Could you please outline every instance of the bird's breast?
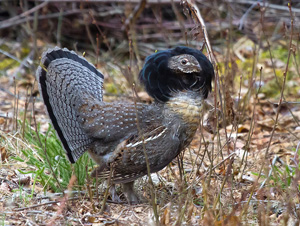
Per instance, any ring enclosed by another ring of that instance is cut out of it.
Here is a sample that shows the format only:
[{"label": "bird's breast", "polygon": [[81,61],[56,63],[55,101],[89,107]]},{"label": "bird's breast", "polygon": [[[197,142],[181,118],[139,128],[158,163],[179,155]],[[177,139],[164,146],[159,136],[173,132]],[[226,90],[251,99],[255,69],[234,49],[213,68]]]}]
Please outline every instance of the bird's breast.
[{"label": "bird's breast", "polygon": [[172,113],[181,118],[182,121],[186,124],[188,128],[192,130],[196,130],[197,129],[200,122],[202,106],[202,102],[203,100],[199,95],[195,96],[195,94],[187,93],[179,93],[179,94],[169,100],[167,104],[167,109]]},{"label": "bird's breast", "polygon": [[202,97],[197,96],[186,93],[180,94],[180,93],[169,100],[167,104],[167,110],[169,114],[175,116],[170,123],[178,126],[176,130],[181,131],[178,135],[182,145],[182,149],[188,146],[192,140],[197,130],[200,123],[202,106]]}]

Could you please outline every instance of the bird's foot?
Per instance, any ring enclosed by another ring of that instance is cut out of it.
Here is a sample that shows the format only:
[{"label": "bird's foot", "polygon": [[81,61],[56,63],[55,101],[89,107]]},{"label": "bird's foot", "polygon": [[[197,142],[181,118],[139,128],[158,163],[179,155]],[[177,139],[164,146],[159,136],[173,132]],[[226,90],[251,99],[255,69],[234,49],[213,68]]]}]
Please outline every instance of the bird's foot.
[{"label": "bird's foot", "polygon": [[140,201],[138,197],[135,193],[133,188],[134,186],[134,181],[130,182],[121,184],[123,185],[123,192],[129,204],[132,205],[140,203]]},{"label": "bird's foot", "polygon": [[110,186],[109,191],[111,198],[112,201],[116,203],[122,203],[122,202],[116,191],[115,186],[114,184]]}]

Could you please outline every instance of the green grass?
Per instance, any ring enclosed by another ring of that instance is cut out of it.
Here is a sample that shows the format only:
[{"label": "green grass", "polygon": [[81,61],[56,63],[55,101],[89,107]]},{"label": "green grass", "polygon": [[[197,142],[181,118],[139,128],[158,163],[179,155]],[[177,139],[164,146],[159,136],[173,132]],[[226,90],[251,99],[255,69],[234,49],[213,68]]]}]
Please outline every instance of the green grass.
[{"label": "green grass", "polygon": [[21,150],[26,159],[19,157],[11,157],[20,162],[26,162],[27,165],[33,166],[34,170],[25,171],[19,170],[21,174],[33,174],[34,177],[33,190],[36,183],[37,182],[41,183],[46,191],[50,188],[53,192],[61,192],[66,189],[72,174],[75,174],[77,178],[77,184],[80,189],[85,183],[89,168],[93,167],[94,163],[89,158],[86,152],[73,166],[68,160],[64,150],[51,125],[50,124],[46,134],[41,133],[39,124],[37,129],[38,133],[27,125],[24,134],[24,138],[25,142],[31,145],[31,148],[25,148]]},{"label": "green grass", "polygon": [[[261,177],[266,185],[266,186],[278,188],[283,191],[287,192],[290,189],[292,189],[293,183],[297,178],[296,173],[298,172],[296,171],[300,169],[300,164],[298,165],[298,169],[291,167],[286,164],[282,165],[279,165],[273,158],[272,164],[269,169],[269,172],[266,172],[264,176],[263,174]],[[258,176],[258,173],[253,173],[251,174]],[[300,189],[300,185],[298,185],[298,189]]]}]

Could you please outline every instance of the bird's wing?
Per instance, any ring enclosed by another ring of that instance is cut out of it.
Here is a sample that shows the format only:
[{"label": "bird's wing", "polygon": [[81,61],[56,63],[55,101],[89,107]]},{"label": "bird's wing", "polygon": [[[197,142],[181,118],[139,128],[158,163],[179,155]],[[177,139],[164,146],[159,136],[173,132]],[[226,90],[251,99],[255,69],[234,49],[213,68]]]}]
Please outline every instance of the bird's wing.
[{"label": "bird's wing", "polygon": [[[96,99],[90,96],[81,97],[81,101],[78,102],[76,108],[77,118],[82,128],[86,133],[90,137],[101,142],[105,143],[122,141],[123,140],[139,133],[138,128],[138,122],[141,128],[147,127],[147,121],[151,122],[146,118],[158,118],[154,116],[159,112],[152,111],[154,115],[151,115],[151,111],[149,111],[149,105],[141,103],[127,102],[103,102]],[[156,124],[160,122],[158,119],[157,122],[151,124]]]},{"label": "bird's wing", "polygon": [[112,166],[113,171],[112,178],[115,183],[124,183],[132,181],[139,177],[147,174],[147,166],[146,155],[147,157],[151,173],[159,171],[172,161],[178,154],[181,146],[177,134],[173,133],[172,129],[164,126],[158,126],[150,128],[142,134],[133,136],[121,142],[111,155],[107,165],[107,167],[103,167],[96,172],[98,176],[106,178],[110,176],[110,166]]},{"label": "bird's wing", "polygon": [[[139,103],[114,102],[110,103],[98,101],[92,97],[82,98],[83,101],[76,107],[78,114],[78,119],[81,124],[84,131],[95,140],[94,152],[96,152],[97,156],[101,156],[103,163],[97,170],[93,172],[93,176],[97,176],[107,178],[110,174],[110,168],[113,168],[113,181],[116,183],[123,183],[132,181],[141,176],[147,174],[146,154],[149,161],[150,171],[155,172],[163,168],[177,156],[182,147],[179,140],[179,133],[172,128],[172,126],[163,125],[162,120],[162,114],[159,107],[151,106]],[[173,127],[178,129],[178,126]]]}]

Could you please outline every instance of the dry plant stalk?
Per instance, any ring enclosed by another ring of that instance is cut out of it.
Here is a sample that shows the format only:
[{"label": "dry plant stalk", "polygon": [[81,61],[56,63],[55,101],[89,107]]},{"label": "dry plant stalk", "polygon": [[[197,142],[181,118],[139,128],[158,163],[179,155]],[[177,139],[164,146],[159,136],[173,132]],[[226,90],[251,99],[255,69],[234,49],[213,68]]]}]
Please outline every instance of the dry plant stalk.
[{"label": "dry plant stalk", "polygon": [[293,17],[291,4],[291,0],[289,0],[289,4],[288,5],[290,13],[291,23],[291,31],[289,39],[288,57],[284,72],[283,73],[283,81],[281,89],[280,98],[278,104],[278,109],[276,113],[275,118],[274,125],[271,132],[270,137],[265,153],[265,158],[261,165],[256,181],[252,189],[251,193],[240,217],[242,217],[246,212],[248,208],[250,202],[254,193],[255,184],[257,184],[262,174],[262,171],[265,165],[268,155],[272,140],[275,133],[275,131],[278,125],[278,120],[281,106],[283,102],[284,98],[284,93],[287,76],[288,71],[289,63],[293,49],[292,47],[293,43],[292,44],[293,39],[294,25],[294,21]]},{"label": "dry plant stalk", "polygon": [[68,186],[68,190],[69,192],[65,193],[65,194],[60,203],[61,204],[60,207],[56,213],[56,215],[51,219],[49,223],[47,223],[47,226],[55,225],[55,220],[56,220],[58,216],[62,215],[67,203],[69,196],[70,192],[71,193],[72,189],[73,186],[77,179],[75,175],[72,175],[72,176],[69,182]]},{"label": "dry plant stalk", "polygon": [[192,15],[195,22],[201,26],[203,35],[205,40],[205,45],[207,49],[209,56],[209,60],[213,63],[211,64],[215,65],[217,61],[216,60],[213,53],[208,36],[208,35],[205,23],[201,15],[201,13],[198,7],[193,0],[182,0],[181,3],[186,7],[188,7]]}]

